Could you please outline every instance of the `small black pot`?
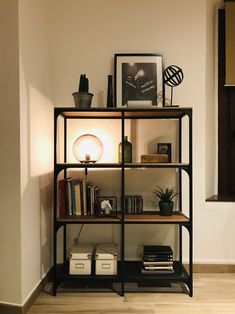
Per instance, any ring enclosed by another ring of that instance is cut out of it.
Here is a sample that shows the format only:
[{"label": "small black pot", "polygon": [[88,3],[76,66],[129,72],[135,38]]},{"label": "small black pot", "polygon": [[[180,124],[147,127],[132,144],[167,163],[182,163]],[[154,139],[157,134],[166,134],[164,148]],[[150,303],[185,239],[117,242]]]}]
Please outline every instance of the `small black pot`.
[{"label": "small black pot", "polygon": [[173,212],[174,202],[172,201],[166,202],[168,201],[160,201],[159,203],[160,213],[161,215],[166,216],[171,216]]},{"label": "small black pot", "polygon": [[74,98],[75,107],[83,109],[87,109],[91,108],[92,99],[93,95],[92,93],[84,92],[75,92],[72,94]]}]

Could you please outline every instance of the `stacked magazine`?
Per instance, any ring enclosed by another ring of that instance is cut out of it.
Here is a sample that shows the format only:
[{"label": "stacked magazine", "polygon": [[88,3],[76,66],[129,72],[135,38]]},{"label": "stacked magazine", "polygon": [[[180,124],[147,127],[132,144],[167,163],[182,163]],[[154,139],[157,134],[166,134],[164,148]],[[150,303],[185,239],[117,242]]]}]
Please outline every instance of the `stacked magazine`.
[{"label": "stacked magazine", "polygon": [[142,274],[170,274],[174,273],[173,262],[173,252],[170,246],[160,245],[148,245],[143,247],[143,266],[141,270]]}]

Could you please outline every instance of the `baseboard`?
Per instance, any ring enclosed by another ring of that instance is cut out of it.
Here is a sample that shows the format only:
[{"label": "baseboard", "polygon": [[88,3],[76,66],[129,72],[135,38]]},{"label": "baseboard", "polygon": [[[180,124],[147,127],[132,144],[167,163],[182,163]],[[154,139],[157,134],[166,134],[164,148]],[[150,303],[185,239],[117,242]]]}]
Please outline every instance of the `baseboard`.
[{"label": "baseboard", "polygon": [[33,304],[41,292],[42,292],[43,288],[46,284],[46,283],[51,281],[52,268],[51,268],[40,282],[36,288],[34,290],[28,299],[23,306],[12,305],[10,304],[0,303],[0,314],[27,314],[30,308]]},{"label": "baseboard", "polygon": [[[235,265],[233,264],[193,264],[193,272],[196,273],[235,273]],[[188,265],[186,265],[187,270],[188,269]]]},{"label": "baseboard", "polygon": [[1,302],[0,307],[0,314],[20,314],[24,313],[22,312],[22,308],[23,307],[14,305],[6,304],[2,304]]}]

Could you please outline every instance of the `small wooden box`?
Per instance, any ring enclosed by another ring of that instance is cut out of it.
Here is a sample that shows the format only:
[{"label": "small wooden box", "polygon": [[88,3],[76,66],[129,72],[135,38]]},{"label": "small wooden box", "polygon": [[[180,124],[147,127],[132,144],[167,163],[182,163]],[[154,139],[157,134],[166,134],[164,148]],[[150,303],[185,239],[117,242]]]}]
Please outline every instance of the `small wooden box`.
[{"label": "small wooden box", "polygon": [[166,154],[148,154],[144,155],[141,155],[141,162],[144,163],[167,163],[168,161],[168,155]]}]

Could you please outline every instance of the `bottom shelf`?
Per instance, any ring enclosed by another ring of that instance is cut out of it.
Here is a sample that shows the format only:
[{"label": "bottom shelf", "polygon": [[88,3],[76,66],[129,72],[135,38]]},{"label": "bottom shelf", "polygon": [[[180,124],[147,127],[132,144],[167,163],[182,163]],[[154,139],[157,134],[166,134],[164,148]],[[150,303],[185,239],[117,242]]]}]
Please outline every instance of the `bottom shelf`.
[{"label": "bottom shelf", "polygon": [[171,287],[171,283],[184,283],[189,286],[190,277],[183,265],[179,261],[175,261],[173,265],[174,271],[173,273],[161,274],[141,274],[142,262],[140,261],[127,261],[123,262],[118,262],[118,271],[117,275],[95,275],[95,261],[92,266],[93,271],[91,275],[69,275],[69,263],[61,264],[56,265],[56,278],[55,283],[59,285],[64,282],[73,282],[73,288],[76,282],[77,287],[84,288],[94,288],[92,287],[107,288],[114,289],[113,284],[118,283],[120,284],[125,283],[125,290],[128,291],[128,284],[132,284],[135,283],[140,289],[141,291],[141,287]]}]

